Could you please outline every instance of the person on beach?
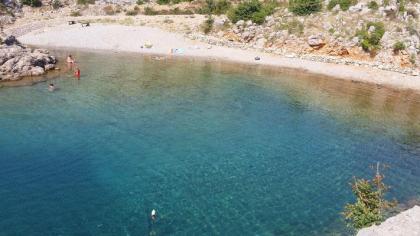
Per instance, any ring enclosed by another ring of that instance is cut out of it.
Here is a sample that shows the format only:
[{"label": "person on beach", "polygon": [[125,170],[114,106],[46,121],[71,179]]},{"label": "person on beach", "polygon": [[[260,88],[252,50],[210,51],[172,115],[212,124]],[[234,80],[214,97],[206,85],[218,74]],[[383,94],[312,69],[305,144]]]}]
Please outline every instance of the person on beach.
[{"label": "person on beach", "polygon": [[69,54],[66,61],[67,61],[68,65],[69,63],[70,65],[75,63],[75,62],[71,54]]},{"label": "person on beach", "polygon": [[48,89],[51,93],[52,92],[56,89],[55,88],[54,84],[50,83],[52,84],[49,84]]},{"label": "person on beach", "polygon": [[153,209],[151,213],[151,218],[153,222],[156,221],[157,217],[157,213],[155,209]]},{"label": "person on beach", "polygon": [[80,79],[80,69],[77,67],[76,67],[74,72],[74,76],[78,79]]}]

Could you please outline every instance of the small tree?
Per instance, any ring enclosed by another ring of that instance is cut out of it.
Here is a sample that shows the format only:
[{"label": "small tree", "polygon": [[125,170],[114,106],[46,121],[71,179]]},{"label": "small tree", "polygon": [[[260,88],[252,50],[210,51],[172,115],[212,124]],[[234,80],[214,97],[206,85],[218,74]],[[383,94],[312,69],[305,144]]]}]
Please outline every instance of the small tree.
[{"label": "small tree", "polygon": [[[383,23],[381,22],[368,22],[366,26],[360,30],[358,30],[356,34],[361,40],[361,44],[362,48],[366,51],[375,51],[380,48],[380,41],[385,33],[385,27]],[[370,31],[371,27],[373,27],[373,31]]]},{"label": "small tree", "polygon": [[379,163],[377,163],[376,174],[372,180],[369,180],[354,178],[352,185],[352,191],[356,198],[356,202],[347,204],[343,213],[345,219],[348,223],[348,226],[355,229],[359,229],[373,225],[382,222],[384,217],[384,211],[395,206],[397,201],[390,202],[384,199],[385,194],[389,188],[383,182],[384,176],[379,173]]},{"label": "small tree", "polygon": [[206,34],[210,33],[213,28],[214,19],[213,18],[211,14],[209,14],[208,16],[207,14],[207,18],[204,22],[201,27],[202,27],[202,31]]}]

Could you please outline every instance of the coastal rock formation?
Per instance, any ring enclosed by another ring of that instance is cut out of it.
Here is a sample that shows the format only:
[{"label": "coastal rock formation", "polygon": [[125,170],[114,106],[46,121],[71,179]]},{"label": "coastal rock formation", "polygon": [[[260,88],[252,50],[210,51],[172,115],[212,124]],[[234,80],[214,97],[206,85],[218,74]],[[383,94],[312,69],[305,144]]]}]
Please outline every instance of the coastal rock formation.
[{"label": "coastal rock formation", "polygon": [[363,229],[358,232],[357,236],[395,236],[399,235],[404,236],[416,236],[420,235],[420,207],[415,205],[414,207],[388,219],[380,225],[376,225]]},{"label": "coastal rock formation", "polygon": [[9,36],[4,40],[4,44],[0,46],[0,80],[17,80],[22,78],[26,76],[37,76],[46,73],[46,71],[54,69],[57,62],[56,57],[50,56],[48,51],[44,49],[37,49],[33,50],[22,45],[18,42],[14,36]]}]

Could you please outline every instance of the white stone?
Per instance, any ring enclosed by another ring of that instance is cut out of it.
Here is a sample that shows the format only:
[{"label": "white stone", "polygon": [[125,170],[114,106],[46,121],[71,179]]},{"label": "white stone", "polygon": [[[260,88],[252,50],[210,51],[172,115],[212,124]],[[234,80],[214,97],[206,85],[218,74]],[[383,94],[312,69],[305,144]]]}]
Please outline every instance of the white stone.
[{"label": "white stone", "polygon": [[357,236],[420,236],[420,206],[414,206],[414,207],[388,219],[384,222],[379,225],[375,225],[361,230],[358,232]]}]

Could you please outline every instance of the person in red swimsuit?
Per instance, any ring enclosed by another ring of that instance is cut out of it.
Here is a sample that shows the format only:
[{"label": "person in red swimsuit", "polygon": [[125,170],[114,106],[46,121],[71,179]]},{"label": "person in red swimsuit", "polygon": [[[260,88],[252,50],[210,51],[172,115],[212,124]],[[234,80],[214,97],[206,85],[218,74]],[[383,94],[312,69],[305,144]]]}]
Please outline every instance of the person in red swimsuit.
[{"label": "person in red swimsuit", "polygon": [[80,79],[80,69],[78,68],[76,68],[74,72],[74,76],[78,79]]}]

